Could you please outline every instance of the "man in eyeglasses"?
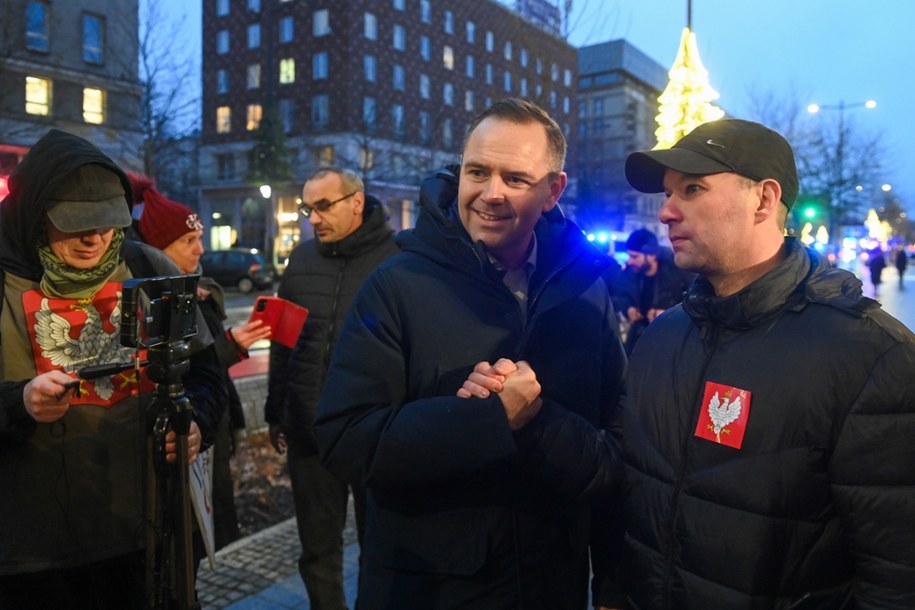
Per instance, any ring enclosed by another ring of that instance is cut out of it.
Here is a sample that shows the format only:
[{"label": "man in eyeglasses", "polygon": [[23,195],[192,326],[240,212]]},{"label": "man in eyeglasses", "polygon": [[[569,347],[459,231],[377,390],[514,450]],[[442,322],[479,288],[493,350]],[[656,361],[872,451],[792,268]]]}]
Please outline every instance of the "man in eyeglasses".
[{"label": "man in eyeglasses", "polygon": [[[303,242],[293,250],[278,289],[278,295],[307,308],[310,314],[294,351],[274,341],[271,345],[268,390],[265,408],[271,442],[279,453],[286,453],[302,550],[299,567],[312,608],[338,610],[346,609],[343,589],[342,540],[348,496],[348,486],[324,468],[319,458],[314,432],[315,411],[333,346],[351,302],[366,276],[381,262],[398,251],[381,202],[364,192],[363,180],[352,171],[336,167],[322,167],[315,171],[304,184],[300,212],[314,229],[314,238]],[[364,492],[353,486],[360,544],[364,511]]]}]

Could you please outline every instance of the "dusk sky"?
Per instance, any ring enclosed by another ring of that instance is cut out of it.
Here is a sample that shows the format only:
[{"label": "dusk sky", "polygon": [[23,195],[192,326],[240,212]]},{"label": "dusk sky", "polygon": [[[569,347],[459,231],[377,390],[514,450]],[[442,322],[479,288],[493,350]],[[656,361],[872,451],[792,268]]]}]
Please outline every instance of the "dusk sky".
[{"label": "dusk sky", "polygon": [[[870,135],[883,134],[887,151],[885,173],[874,177],[874,185],[888,183],[910,211],[915,200],[915,122],[906,108],[915,102],[915,79],[911,78],[915,54],[910,30],[915,22],[915,2],[908,0],[768,0],[764,2],[745,0],[692,0],[692,23],[703,63],[709,72],[711,85],[721,94],[718,103],[734,117],[748,118],[749,98],[757,92],[800,98],[804,106],[810,101],[829,106],[846,103],[845,120],[858,130]],[[667,69],[675,59],[682,29],[686,24],[687,0],[573,0],[570,41],[575,47],[624,38]],[[199,47],[201,0],[159,0],[170,18],[183,18],[188,37]],[[836,110],[805,116],[802,120],[836,122]],[[878,101],[876,110],[849,107],[869,99]],[[479,24],[485,26],[486,16],[480,15]],[[456,0],[435,0],[444,3]]]}]

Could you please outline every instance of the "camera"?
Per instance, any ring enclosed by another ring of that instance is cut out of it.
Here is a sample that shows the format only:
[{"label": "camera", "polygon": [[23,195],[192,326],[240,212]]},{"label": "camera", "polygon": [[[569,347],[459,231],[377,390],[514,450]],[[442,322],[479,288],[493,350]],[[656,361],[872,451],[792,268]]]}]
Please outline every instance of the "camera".
[{"label": "camera", "polygon": [[148,348],[185,341],[197,334],[196,315],[197,289],[199,275],[180,275],[130,279],[123,283],[122,310],[120,333],[120,344],[127,347],[144,347]]}]

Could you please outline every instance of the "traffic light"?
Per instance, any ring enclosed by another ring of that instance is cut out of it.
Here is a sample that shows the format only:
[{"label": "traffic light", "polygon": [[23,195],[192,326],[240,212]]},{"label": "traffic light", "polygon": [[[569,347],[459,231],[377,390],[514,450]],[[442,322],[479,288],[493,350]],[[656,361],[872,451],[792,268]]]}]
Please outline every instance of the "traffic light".
[{"label": "traffic light", "polygon": [[798,201],[795,209],[797,217],[801,221],[812,221],[822,216],[822,207],[819,201],[810,199]]}]

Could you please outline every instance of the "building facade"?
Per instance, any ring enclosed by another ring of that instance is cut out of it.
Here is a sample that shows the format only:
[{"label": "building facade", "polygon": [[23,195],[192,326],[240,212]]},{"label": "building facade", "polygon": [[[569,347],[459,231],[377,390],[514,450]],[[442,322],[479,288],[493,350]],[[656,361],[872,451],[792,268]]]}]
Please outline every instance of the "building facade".
[{"label": "building facade", "polygon": [[53,127],[79,135],[91,141],[126,169],[139,168],[142,137],[140,129],[140,88],[138,78],[138,0],[4,0],[0,18],[0,178],[5,178],[32,144]]},{"label": "building facade", "polygon": [[[367,191],[383,201],[396,229],[410,227],[415,220],[418,189],[422,176],[442,164],[458,162],[464,130],[473,116],[498,99],[514,95],[538,102],[572,135],[575,127],[576,50],[563,40],[505,6],[490,0],[468,0],[458,3],[442,0],[203,0],[203,100],[200,157],[200,209],[211,221],[210,247],[234,245],[266,248],[280,264],[303,235],[296,211],[302,182],[318,165],[333,164],[356,170],[365,179]],[[288,163],[291,171],[274,175],[251,152],[255,150],[277,153],[274,165]]]},{"label": "building facade", "polygon": [[638,193],[627,184],[624,170],[626,157],[633,151],[653,148],[656,144],[655,132],[658,107],[657,99],[667,83],[667,70],[623,39],[581,47],[578,52],[579,70],[577,111],[578,119],[574,141],[579,153],[569,171],[574,180],[575,217],[586,231],[617,233],[617,239],[624,241],[629,232],[637,228],[649,228],[659,235],[666,235],[656,217],[662,201],[661,196]]}]

